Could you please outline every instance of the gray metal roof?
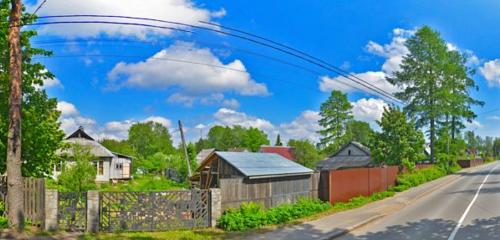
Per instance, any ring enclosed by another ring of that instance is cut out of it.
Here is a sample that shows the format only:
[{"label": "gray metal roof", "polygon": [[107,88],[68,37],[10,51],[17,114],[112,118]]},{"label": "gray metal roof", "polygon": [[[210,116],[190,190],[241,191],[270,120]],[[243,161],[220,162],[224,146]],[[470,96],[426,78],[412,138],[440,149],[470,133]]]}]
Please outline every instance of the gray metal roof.
[{"label": "gray metal roof", "polygon": [[317,169],[320,170],[334,170],[342,168],[367,167],[366,166],[371,166],[371,158],[368,156],[344,156],[340,157],[332,157],[317,163]]},{"label": "gray metal roof", "polygon": [[[367,167],[371,165],[371,156],[370,158],[371,153],[369,148],[356,141],[350,141],[339,149],[337,152],[330,157],[317,163],[317,170],[334,170],[342,168]],[[350,155],[348,156],[339,154],[345,149],[350,146],[353,146],[361,150],[361,151],[367,155]]]},{"label": "gray metal roof", "polygon": [[[115,157],[115,154],[114,154],[109,150],[103,146],[99,143],[85,138],[70,138],[63,141],[70,144],[75,144],[87,148],[92,155],[96,157]],[[67,154],[72,155],[72,151],[71,148],[62,151],[63,154]]]},{"label": "gray metal roof", "polygon": [[271,153],[236,152],[221,152],[217,151],[216,154],[238,170],[244,175],[251,178],[266,177],[273,177],[297,175],[312,174],[314,171],[299,164],[285,158],[277,154]]}]

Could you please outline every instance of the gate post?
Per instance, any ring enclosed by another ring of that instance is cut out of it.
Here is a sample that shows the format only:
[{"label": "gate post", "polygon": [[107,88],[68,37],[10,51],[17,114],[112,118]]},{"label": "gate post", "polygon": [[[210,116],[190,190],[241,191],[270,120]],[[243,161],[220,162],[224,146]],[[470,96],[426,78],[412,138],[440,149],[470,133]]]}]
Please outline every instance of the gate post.
[{"label": "gate post", "polygon": [[54,231],[58,229],[58,190],[46,189],[45,194],[45,207],[44,205],[45,211],[44,228],[48,231]]},{"label": "gate post", "polygon": [[87,224],[86,231],[89,232],[98,232],[99,230],[99,192],[94,190],[87,192]]},{"label": "gate post", "polygon": [[217,225],[217,221],[222,215],[221,196],[221,190],[218,188],[211,188],[210,191],[210,216],[209,214],[210,220],[210,227],[214,227]]}]

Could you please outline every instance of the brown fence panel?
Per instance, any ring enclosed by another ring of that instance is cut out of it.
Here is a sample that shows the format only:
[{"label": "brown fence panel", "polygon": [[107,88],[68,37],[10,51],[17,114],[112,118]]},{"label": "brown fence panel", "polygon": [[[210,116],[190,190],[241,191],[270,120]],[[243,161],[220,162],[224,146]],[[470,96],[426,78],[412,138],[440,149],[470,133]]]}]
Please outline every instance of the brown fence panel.
[{"label": "brown fence panel", "polygon": [[369,175],[368,172],[368,168],[353,168],[355,169],[336,170],[330,172],[330,202],[333,203],[338,202],[347,201],[352,198],[358,196],[367,196],[370,194],[369,189],[368,179]]},{"label": "brown fence panel", "polygon": [[[23,178],[23,193],[24,199],[23,204],[23,208],[25,219],[29,223],[33,225],[40,226],[43,224],[45,209],[44,210],[45,202],[45,184],[44,179],[40,178]],[[8,208],[7,201],[8,188],[7,187],[7,177],[3,175],[0,179],[0,199],[5,205],[5,209],[4,214],[7,215]]]},{"label": "brown fence panel", "polygon": [[368,176],[369,194],[386,190],[387,186],[385,179],[382,177],[386,172],[385,168],[381,168],[377,167],[378,168],[368,168]]},{"label": "brown fence panel", "polygon": [[397,166],[391,166],[386,168],[387,184],[387,188],[391,187],[389,186],[394,186],[396,183],[397,175],[399,170]]}]

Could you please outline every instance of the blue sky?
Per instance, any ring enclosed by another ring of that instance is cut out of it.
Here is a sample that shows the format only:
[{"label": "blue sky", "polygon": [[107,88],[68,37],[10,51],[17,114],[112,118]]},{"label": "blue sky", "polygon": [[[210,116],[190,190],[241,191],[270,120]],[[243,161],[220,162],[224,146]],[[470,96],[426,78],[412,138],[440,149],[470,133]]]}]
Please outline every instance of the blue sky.
[{"label": "blue sky", "polygon": [[[87,25],[53,25],[40,27],[34,45],[55,51],[53,57],[40,59],[57,77],[57,81],[47,81],[46,89],[50,95],[58,98],[63,115],[60,120],[65,131],[70,131],[82,124],[97,137],[125,138],[130,123],[149,120],[158,121],[171,128],[175,139],[178,134],[175,130],[177,120],[182,120],[187,127],[189,139],[196,139],[213,124],[256,126],[264,130],[273,138],[278,132],[286,138],[306,138],[317,141],[317,111],[332,89],[344,90],[353,104],[355,118],[373,123],[380,115],[385,103],[379,96],[347,88],[338,82],[346,81],[333,73],[319,68],[298,59],[253,43],[218,34],[196,31],[190,34],[133,26]],[[487,103],[478,113],[500,108],[497,95],[500,84],[500,28],[500,1],[286,1],[232,1],[148,0],[148,5],[139,0],[82,1],[72,0],[48,0],[38,15],[77,14],[103,14],[148,17],[197,24],[201,21],[218,23],[251,32],[299,49],[352,73],[388,91],[397,90],[384,81],[384,77],[397,69],[398,62],[406,50],[403,44],[416,28],[425,24],[439,31],[450,47],[471,54],[470,64],[477,69],[476,80],[481,90],[473,95]],[[481,115],[470,127],[483,135],[500,136],[500,130],[495,127],[500,122],[500,111]],[[232,70],[186,63],[179,60],[223,66]],[[279,59],[314,71],[314,73],[269,59]],[[32,9],[42,0],[28,2]]]}]

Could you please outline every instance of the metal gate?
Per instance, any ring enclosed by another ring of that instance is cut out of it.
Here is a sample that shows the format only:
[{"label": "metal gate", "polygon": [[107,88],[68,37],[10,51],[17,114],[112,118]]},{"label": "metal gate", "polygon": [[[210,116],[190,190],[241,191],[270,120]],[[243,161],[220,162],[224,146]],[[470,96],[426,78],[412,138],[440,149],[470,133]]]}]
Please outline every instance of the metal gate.
[{"label": "metal gate", "polygon": [[76,192],[58,192],[58,223],[60,228],[69,231],[83,231],[86,229],[87,219],[87,192],[80,193]]},{"label": "metal gate", "polygon": [[200,227],[208,227],[210,224],[210,195],[209,190],[197,190],[164,191],[160,192],[100,192],[100,230],[109,232],[116,231],[153,231],[177,229]]}]

